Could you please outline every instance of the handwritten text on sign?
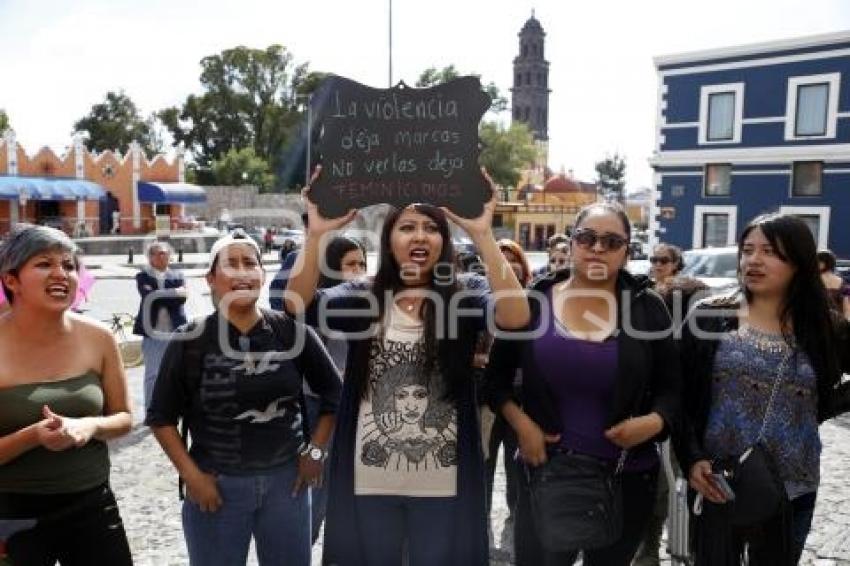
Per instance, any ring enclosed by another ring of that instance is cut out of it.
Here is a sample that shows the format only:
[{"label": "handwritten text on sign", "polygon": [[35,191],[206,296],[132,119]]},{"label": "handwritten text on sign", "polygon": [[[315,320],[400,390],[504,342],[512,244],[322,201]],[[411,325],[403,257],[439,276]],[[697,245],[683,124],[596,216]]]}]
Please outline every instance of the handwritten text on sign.
[{"label": "handwritten text on sign", "polygon": [[321,175],[313,184],[310,195],[325,217],[338,217],[350,209],[381,203],[403,206],[417,201],[446,206],[466,217],[477,216],[490,196],[490,188],[481,174],[478,163],[479,150],[478,123],[491,102],[476,77],[463,77],[428,89],[414,89],[401,85],[388,90],[374,89],[341,77],[330,77],[314,99],[322,134],[318,147],[323,167]]}]

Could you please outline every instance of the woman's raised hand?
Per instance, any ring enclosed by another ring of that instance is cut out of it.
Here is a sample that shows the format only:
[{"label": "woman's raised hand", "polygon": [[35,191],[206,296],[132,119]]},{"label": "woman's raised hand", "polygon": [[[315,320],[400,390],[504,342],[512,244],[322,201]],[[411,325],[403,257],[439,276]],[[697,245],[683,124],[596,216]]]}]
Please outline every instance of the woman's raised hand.
[{"label": "woman's raised hand", "polygon": [[320,165],[315,168],[313,175],[310,180],[310,184],[302,190],[302,197],[308,216],[308,224],[306,231],[308,235],[319,237],[330,231],[338,230],[352,220],[357,213],[357,209],[351,209],[344,215],[338,218],[329,219],[322,216],[318,209],[318,207],[310,198],[310,194],[311,186],[318,177],[321,171]]},{"label": "woman's raised hand", "polygon": [[491,189],[491,196],[488,202],[485,203],[481,214],[476,218],[469,219],[459,216],[445,207],[440,207],[450,220],[462,228],[474,241],[491,233],[493,217],[497,202],[495,185],[484,167],[482,167],[481,171]]}]

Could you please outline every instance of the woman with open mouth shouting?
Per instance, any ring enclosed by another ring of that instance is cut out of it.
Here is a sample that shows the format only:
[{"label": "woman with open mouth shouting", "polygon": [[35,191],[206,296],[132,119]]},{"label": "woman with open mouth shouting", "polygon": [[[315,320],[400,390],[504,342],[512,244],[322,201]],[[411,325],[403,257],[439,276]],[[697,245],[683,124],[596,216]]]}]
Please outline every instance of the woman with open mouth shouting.
[{"label": "woman with open mouth shouting", "polygon": [[[294,313],[305,313],[309,323],[348,333],[350,348],[332,453],[323,563],[345,566],[398,566],[406,547],[410,565],[487,565],[488,549],[483,461],[476,414],[476,398],[471,366],[477,333],[486,327],[488,312],[494,312],[496,325],[507,330],[521,328],[528,322],[529,306],[520,284],[501,253],[491,231],[495,195],[476,219],[461,218],[447,209],[417,203],[388,214],[381,235],[377,275],[316,292],[320,273],[319,250],[322,237],[352,220],[354,211],[338,219],[322,218],[307,192],[306,206],[310,217],[307,237],[287,288],[286,309]],[[469,234],[486,268],[487,277],[455,273],[449,218]]]},{"label": "woman with open mouth shouting", "polygon": [[116,342],[108,328],[70,311],[78,287],[80,260],[75,244],[61,231],[43,226],[22,225],[14,230],[0,248],[0,277],[11,311],[0,318],[0,451],[0,525],[18,519],[18,526],[30,526],[13,534],[7,542],[7,551],[13,564],[105,564],[120,566],[132,564],[130,550],[115,498],[109,486],[110,464],[106,440],[129,433],[132,422],[124,371]]}]

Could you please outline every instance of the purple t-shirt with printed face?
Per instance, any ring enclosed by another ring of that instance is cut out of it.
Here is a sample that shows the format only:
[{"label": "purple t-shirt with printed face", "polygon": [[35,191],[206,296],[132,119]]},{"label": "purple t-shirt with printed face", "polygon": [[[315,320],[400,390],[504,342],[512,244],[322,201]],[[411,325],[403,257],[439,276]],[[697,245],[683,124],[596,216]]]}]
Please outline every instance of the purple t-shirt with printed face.
[{"label": "purple t-shirt with printed face", "polygon": [[[601,342],[580,339],[570,334],[568,329],[553,317],[544,335],[534,341],[533,352],[535,364],[552,393],[562,426],[560,446],[565,449],[616,462],[622,449],[604,437],[613,402],[615,385],[618,375],[618,347],[616,338],[611,337]],[[630,450],[624,469],[632,471],[646,470],[656,465],[658,461],[657,450],[653,444],[645,444]]]}]

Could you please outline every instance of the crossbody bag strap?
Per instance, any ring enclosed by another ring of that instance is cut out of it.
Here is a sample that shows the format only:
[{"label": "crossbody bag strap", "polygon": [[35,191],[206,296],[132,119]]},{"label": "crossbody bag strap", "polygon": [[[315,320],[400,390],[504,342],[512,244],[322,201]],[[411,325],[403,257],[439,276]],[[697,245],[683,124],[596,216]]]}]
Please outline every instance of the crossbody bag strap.
[{"label": "crossbody bag strap", "polygon": [[763,440],[766,428],[773,406],[779,385],[783,378],[783,373],[787,367],[790,360],[793,354],[793,350],[791,350],[783,358],[778,367],[769,400],[759,432],[753,444],[754,445]]},{"label": "crossbody bag strap", "polygon": [[628,449],[622,449],[619,457],[617,463],[614,474],[616,476],[621,474],[623,470],[628,454]]}]

